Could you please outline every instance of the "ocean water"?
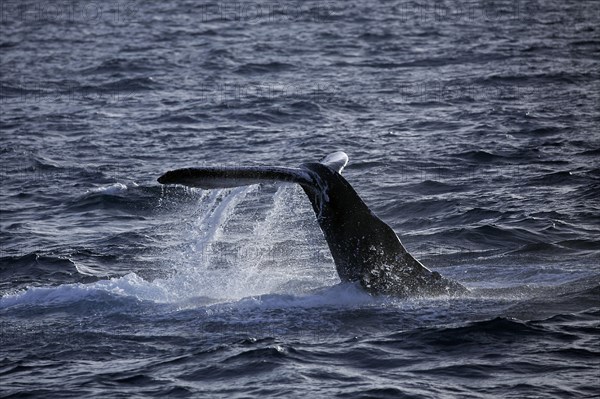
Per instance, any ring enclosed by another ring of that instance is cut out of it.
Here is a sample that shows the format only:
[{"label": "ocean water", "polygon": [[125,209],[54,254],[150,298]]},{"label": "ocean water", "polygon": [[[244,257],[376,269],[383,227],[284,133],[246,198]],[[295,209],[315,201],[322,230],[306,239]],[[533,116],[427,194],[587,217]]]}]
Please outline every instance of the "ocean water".
[{"label": "ocean water", "polygon": [[[381,1],[234,2],[36,1],[1,1],[0,60],[0,394],[4,397],[159,397],[518,398],[597,397],[600,387],[600,41],[600,7],[597,1]],[[341,284],[309,203],[299,187],[277,184],[208,191],[158,185],[156,178],[169,169],[194,166],[299,165],[343,149],[351,158],[344,175],[375,213],[397,231],[406,247],[425,265],[470,287],[471,295],[455,298],[396,298],[368,296],[353,284]]]}]

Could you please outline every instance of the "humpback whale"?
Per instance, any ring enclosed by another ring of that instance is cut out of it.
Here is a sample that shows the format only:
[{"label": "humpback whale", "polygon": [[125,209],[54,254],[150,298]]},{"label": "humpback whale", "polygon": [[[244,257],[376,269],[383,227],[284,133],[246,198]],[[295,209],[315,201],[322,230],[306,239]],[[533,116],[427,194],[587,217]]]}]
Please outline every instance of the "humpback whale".
[{"label": "humpback whale", "polygon": [[420,296],[457,295],[467,293],[468,289],[459,283],[428,269],[407,251],[394,231],[371,211],[341,173],[348,162],[348,156],[343,152],[334,152],[319,162],[303,164],[296,168],[282,167],[209,167],[177,169],[163,174],[157,181],[162,184],[175,184],[206,189],[227,188],[275,181],[299,184],[308,197],[330,250],[340,279],[345,282],[359,282],[365,291],[374,295],[386,295],[402,297]]}]

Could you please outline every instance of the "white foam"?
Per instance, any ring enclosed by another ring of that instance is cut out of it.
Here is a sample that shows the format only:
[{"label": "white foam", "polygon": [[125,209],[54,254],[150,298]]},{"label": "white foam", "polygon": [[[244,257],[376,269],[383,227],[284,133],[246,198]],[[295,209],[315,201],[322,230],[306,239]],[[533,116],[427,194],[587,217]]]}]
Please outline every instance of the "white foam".
[{"label": "white foam", "polygon": [[87,284],[80,283],[66,284],[54,287],[32,287],[25,290],[0,297],[0,308],[8,308],[16,306],[29,305],[54,306],[96,298],[100,301],[105,301],[106,297],[99,294],[107,294],[115,298],[132,299],[139,301],[147,301],[159,304],[176,304],[179,309],[202,306],[220,304],[230,307],[262,307],[273,308],[335,306],[341,305],[348,306],[372,302],[374,299],[354,284],[341,284],[331,287],[325,287],[317,291],[298,295],[274,294],[264,294],[238,298],[226,295],[219,298],[213,298],[197,301],[203,295],[196,295],[197,290],[190,290],[188,285],[181,278],[163,279],[148,281],[133,273],[124,276]]},{"label": "white foam", "polygon": [[134,273],[131,273],[122,277],[99,281],[94,283],[86,284],[79,283],[71,284],[65,284],[55,287],[32,287],[20,292],[5,295],[0,298],[0,308],[6,308],[19,305],[53,305],[70,302],[76,302],[86,298],[90,298],[100,293],[106,293],[111,294],[117,297],[131,297],[140,300],[147,300],[157,302],[167,302],[171,299],[168,292],[159,284],[146,281]]},{"label": "white foam", "polygon": [[125,191],[128,189],[127,185],[126,185],[122,183],[115,183],[110,185],[93,188],[87,191],[86,193],[103,193],[111,195],[117,194]]}]

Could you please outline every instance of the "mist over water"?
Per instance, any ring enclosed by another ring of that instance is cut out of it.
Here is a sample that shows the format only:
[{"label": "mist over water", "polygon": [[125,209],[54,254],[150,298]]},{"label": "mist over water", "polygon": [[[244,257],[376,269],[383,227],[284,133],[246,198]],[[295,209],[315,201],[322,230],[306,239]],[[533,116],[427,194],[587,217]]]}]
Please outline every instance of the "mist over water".
[{"label": "mist over water", "polygon": [[[445,2],[412,1],[364,2],[85,2],[5,1],[0,20],[0,391],[4,397],[118,397],[134,395],[164,397],[545,397],[594,397],[598,389],[597,349],[600,343],[600,152],[598,3],[593,1]],[[343,174],[372,210],[396,231],[406,248],[428,267],[471,288],[471,294],[461,298],[396,298],[368,296],[357,285],[340,283],[332,258],[304,192],[294,185],[270,184],[212,191],[160,185],[155,180],[169,169],[198,166],[297,166],[342,149],[351,158]]]}]

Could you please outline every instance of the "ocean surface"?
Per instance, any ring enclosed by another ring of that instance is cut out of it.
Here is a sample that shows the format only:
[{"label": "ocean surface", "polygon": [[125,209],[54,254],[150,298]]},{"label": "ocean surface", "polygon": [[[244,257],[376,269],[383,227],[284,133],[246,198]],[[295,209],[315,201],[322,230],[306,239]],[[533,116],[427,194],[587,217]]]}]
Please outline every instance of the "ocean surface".
[{"label": "ocean surface", "polygon": [[[600,389],[600,1],[301,1],[200,2],[192,1],[1,1],[0,38],[0,397],[17,397],[406,398],[593,398]],[[403,299],[369,296],[354,284],[341,284],[309,203],[298,186],[271,184],[210,191],[158,184],[156,178],[170,169],[195,166],[298,165],[340,150],[350,155],[344,175],[377,216],[394,228],[409,251],[430,268],[471,288],[469,296]]]}]

